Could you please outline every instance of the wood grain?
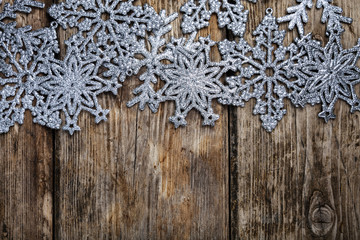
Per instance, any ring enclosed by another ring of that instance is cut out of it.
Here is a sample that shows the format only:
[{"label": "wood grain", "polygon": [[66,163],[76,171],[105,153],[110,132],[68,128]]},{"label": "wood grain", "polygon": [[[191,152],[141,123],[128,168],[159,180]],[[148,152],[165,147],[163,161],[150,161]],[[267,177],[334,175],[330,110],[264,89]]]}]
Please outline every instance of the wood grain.
[{"label": "wood grain", "polygon": [[[22,126],[17,125],[11,129],[9,133],[0,135],[0,239],[51,239],[53,226],[52,211],[52,176],[53,142],[53,132],[38,125],[33,124],[31,114],[26,112],[25,120]],[[42,9],[36,9],[29,15],[19,14],[17,20],[19,28],[30,24],[34,30],[48,25],[46,14]],[[53,1],[46,1],[48,7]]]},{"label": "wood grain", "polygon": [[[131,91],[141,82],[135,77],[126,81],[117,96],[105,95],[100,97],[101,105],[111,110],[108,121],[96,125],[92,116],[81,113],[79,124],[83,130],[71,136],[61,131],[53,132],[32,123],[31,116],[27,113],[25,122],[21,127],[15,126],[8,134],[0,135],[0,239],[346,239],[360,239],[360,227],[360,113],[349,114],[349,108],[343,101],[336,104],[337,119],[326,124],[317,117],[320,106],[296,109],[286,102],[287,113],[274,132],[270,134],[263,130],[258,116],[251,115],[255,103],[251,100],[244,108],[222,107],[215,103],[215,110],[221,117],[213,128],[201,126],[202,120],[199,114],[193,111],[188,115],[188,127],[175,129],[168,119],[173,113],[174,103],[164,103],[157,114],[126,107],[125,103],[133,97]],[[272,7],[276,17],[284,15],[286,9],[296,1],[258,0],[258,4],[244,3],[249,12],[247,40],[252,43],[251,33],[260,22],[267,7]],[[349,0],[333,0],[335,4],[343,7],[345,15],[354,18],[353,26],[347,28],[343,39],[344,49],[353,46],[360,35],[359,12],[360,2]],[[18,20],[20,25],[31,24],[35,29],[48,25],[49,20],[44,11],[36,10],[29,15],[21,15]],[[319,24],[321,11],[314,9],[309,12],[310,20],[306,27],[306,32],[314,32],[314,37],[326,41],[324,25]],[[178,11],[185,0],[141,0],[158,10],[166,9],[168,14]],[[220,40],[231,36],[226,31],[217,29],[216,17],[212,17],[210,27],[201,31],[202,37],[211,34],[211,39]],[[180,18],[173,23],[173,31],[166,36],[181,37]],[[74,31],[59,30],[60,43]],[[289,44],[296,35],[295,31],[288,33],[285,43]],[[214,48],[212,60],[219,60],[218,52]],[[61,44],[61,57],[65,55],[65,46]]]},{"label": "wood grain", "polygon": [[[101,98],[103,104],[112,110],[109,122],[98,125],[92,123],[94,120],[85,115],[81,116],[82,131],[71,137],[66,133],[56,133],[56,176],[60,185],[55,195],[57,199],[56,236],[60,239],[119,239],[195,239],[214,238],[223,239],[228,237],[228,177],[227,110],[217,105],[216,110],[222,117],[215,128],[203,127],[201,117],[194,111],[189,115],[189,127],[176,130],[168,120],[174,110],[173,102],[162,105],[157,114],[152,114],[148,109],[140,111],[135,107],[129,110],[124,104],[133,97],[131,92],[140,82],[136,77],[125,83],[118,96],[114,99],[108,96]],[[166,9],[168,14],[178,11],[183,1],[166,1],[147,1],[157,10]],[[203,37],[211,32],[213,38],[220,39],[222,32],[212,26],[211,29],[202,32]],[[167,36],[181,36],[179,18],[173,25],[173,32]]]},{"label": "wood grain", "polygon": [[[339,101],[336,105],[336,111],[337,119],[326,124],[316,116],[320,110],[319,106],[296,110],[287,103],[286,108],[288,112],[275,131],[269,135],[262,129],[260,121],[250,114],[255,103],[248,104],[244,109],[235,109],[230,113],[231,133],[230,151],[231,181],[231,195],[232,211],[231,224],[232,228],[231,235],[233,239],[359,239],[360,225],[359,218],[360,188],[356,184],[360,179],[359,158],[360,154],[359,141],[359,113],[350,114],[347,104]],[[258,16],[249,20],[249,32],[253,31],[265,14],[265,9],[271,6],[274,10],[274,15],[278,17],[284,15],[288,6],[293,5],[293,1],[270,1],[260,0],[257,5],[247,4],[251,16]],[[337,5],[343,7],[346,16],[351,16],[355,21],[351,27],[346,27],[346,32],[343,39],[344,48],[348,48],[356,44],[356,37],[360,35],[360,26],[358,12],[353,10],[360,8],[360,2],[348,0],[333,2]],[[320,23],[321,11],[314,8],[309,14],[310,20],[306,27],[306,32],[313,32],[315,37],[326,41],[325,34],[325,26]],[[287,44],[293,40],[296,33],[291,31],[286,40]],[[287,26],[281,26],[282,30]],[[246,39],[250,39],[249,33]]]}]

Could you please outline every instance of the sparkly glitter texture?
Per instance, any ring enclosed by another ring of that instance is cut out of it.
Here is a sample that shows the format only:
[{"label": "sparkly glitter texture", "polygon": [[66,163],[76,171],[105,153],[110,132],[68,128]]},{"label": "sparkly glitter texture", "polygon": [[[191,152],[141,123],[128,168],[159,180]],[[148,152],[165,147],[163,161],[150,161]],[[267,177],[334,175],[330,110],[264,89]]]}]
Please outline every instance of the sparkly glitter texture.
[{"label": "sparkly glitter texture", "polygon": [[184,14],[183,19],[181,26],[184,33],[190,33],[196,31],[209,25],[209,21],[212,14],[217,14],[219,27],[222,28],[227,27],[236,36],[243,36],[245,29],[245,25],[247,21],[248,11],[244,10],[244,6],[240,2],[240,0],[236,0],[235,3],[231,3],[227,0],[221,0],[223,1],[215,0],[190,0],[181,7],[181,12],[185,13]]},{"label": "sparkly glitter texture", "polygon": [[[6,24],[0,22],[0,113],[0,133],[6,132],[17,122],[23,124],[24,113],[26,109],[33,110],[33,103],[42,98],[42,93],[39,84],[47,74],[48,59],[54,56],[59,50],[55,30],[51,28],[46,28],[35,31],[30,31],[31,27],[15,28],[16,22]],[[16,58],[21,55],[20,59]]]},{"label": "sparkly glitter texture", "polygon": [[[242,39],[237,43],[226,40],[220,43],[219,48],[223,58],[229,65],[233,66],[233,70],[240,74],[226,79],[229,88],[228,92],[232,94],[231,99],[224,98],[219,100],[223,103],[228,103],[237,106],[244,106],[244,102],[248,101],[252,98],[256,98],[256,104],[253,111],[254,115],[259,115],[263,123],[262,126],[268,131],[272,131],[277,125],[278,121],[280,121],[286,113],[284,106],[284,98],[289,98],[297,85],[287,78],[287,65],[292,61],[299,58],[304,52],[298,50],[294,43],[287,47],[283,46],[283,42],[285,35],[285,31],[279,31],[275,18],[272,14],[272,9],[267,9],[265,17],[253,34],[256,38],[256,44],[254,48],[251,48],[246,41]],[[289,54],[289,58],[285,57]]]},{"label": "sparkly glitter texture", "polygon": [[[342,25],[351,23],[352,19],[344,16],[341,8],[333,5],[331,0],[296,0],[297,4],[287,9],[288,15],[275,19],[272,9],[267,9],[265,17],[253,33],[255,44],[254,48],[243,39],[249,14],[239,0],[189,0],[179,9],[183,14],[181,26],[184,33],[191,33],[186,37],[168,39],[174,20],[178,17],[177,13],[168,15],[163,11],[157,12],[149,5],[134,5],[134,0],[68,0],[51,6],[47,11],[55,20],[50,27],[32,31],[30,26],[20,28],[7,19],[15,19],[18,12],[29,13],[33,7],[41,8],[45,5],[35,0],[15,0],[13,4],[6,3],[0,15],[0,133],[5,133],[16,123],[23,123],[25,110],[32,112],[34,122],[55,129],[62,129],[72,134],[80,129],[78,119],[80,112],[87,112],[94,116],[96,124],[107,119],[108,110],[99,105],[98,95],[110,92],[115,94],[129,76],[137,76],[141,84],[133,90],[135,96],[127,104],[128,108],[138,104],[140,111],[147,106],[155,113],[161,103],[170,101],[175,103],[175,113],[169,119],[177,127],[187,125],[187,114],[192,110],[199,112],[203,118],[203,125],[214,125],[220,116],[214,112],[212,105],[215,99],[225,105],[243,106],[251,99],[257,100],[253,112],[259,116],[266,131],[271,132],[285,115],[284,100],[288,98],[295,107],[318,104],[322,104],[322,110],[318,115],[326,121],[335,118],[334,107],[338,99],[350,104],[351,112],[360,110],[360,100],[355,90],[356,85],[360,83],[360,70],[356,65],[359,59],[360,43],[349,49],[344,49],[340,41],[345,30]],[[314,6],[322,10],[321,22],[326,24],[326,32],[329,40],[325,45],[312,39],[312,34],[306,34],[303,27],[309,20],[306,11]],[[217,43],[209,38],[197,37],[197,31],[209,25],[210,16],[217,14],[219,28],[226,28],[236,37],[235,41],[223,40]],[[65,41],[66,53],[64,60],[57,59],[59,51],[56,30],[59,25],[64,28],[73,28],[78,30]],[[288,46],[283,46],[286,31],[280,31],[278,23],[287,22],[290,30],[297,28],[300,37]],[[217,44],[221,55],[221,61],[211,61],[211,50]]]}]

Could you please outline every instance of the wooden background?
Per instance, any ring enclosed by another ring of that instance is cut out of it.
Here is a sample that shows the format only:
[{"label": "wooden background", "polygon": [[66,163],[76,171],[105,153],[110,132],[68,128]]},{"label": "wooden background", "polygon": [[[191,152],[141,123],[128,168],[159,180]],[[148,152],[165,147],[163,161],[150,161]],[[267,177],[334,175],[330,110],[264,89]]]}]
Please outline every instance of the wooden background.
[{"label": "wooden background", "polygon": [[[158,114],[152,114],[148,109],[142,112],[135,107],[128,109],[124,103],[132,98],[131,91],[140,83],[136,78],[126,83],[117,96],[104,95],[100,99],[103,105],[111,109],[109,121],[96,125],[93,118],[83,113],[80,118],[81,132],[70,136],[66,132],[50,130],[32,123],[31,115],[27,111],[24,126],[16,126],[7,134],[0,135],[0,239],[223,239],[360,239],[360,113],[349,114],[349,106],[343,102],[336,103],[336,119],[327,124],[317,117],[320,106],[295,109],[286,102],[287,113],[274,132],[269,134],[262,128],[258,117],[252,115],[253,102],[249,102],[245,108],[221,107],[217,103],[215,109],[222,116],[214,128],[201,126],[201,117],[195,111],[190,113],[188,127],[176,129],[167,121],[175,106],[171,103],[162,104]],[[287,7],[294,4],[295,0],[261,0],[256,4],[244,3],[250,11],[247,39],[251,41],[250,34],[260,22],[267,7],[272,7],[276,17],[284,15]],[[352,47],[360,36],[360,0],[334,0],[335,4],[342,7],[346,16],[354,18],[352,27],[346,27],[343,42],[345,48]],[[35,10],[31,14],[18,16],[19,26],[30,24],[35,29],[49,25],[50,20],[44,10]],[[325,26],[319,23],[322,11],[315,9],[309,11],[310,21],[306,28],[307,32],[313,31],[316,38],[325,40]],[[165,9],[170,13],[178,11],[184,0],[143,0],[158,10]],[[217,30],[216,17],[212,17],[210,28],[201,31],[201,35],[205,36],[210,33],[214,40],[224,39],[227,34],[225,30]],[[181,36],[179,19],[174,23],[171,35]],[[289,32],[285,43],[290,43],[297,32]],[[59,31],[60,40],[66,38],[68,33]],[[47,7],[52,4],[53,0],[46,0]],[[214,50],[214,60],[220,59]]]}]

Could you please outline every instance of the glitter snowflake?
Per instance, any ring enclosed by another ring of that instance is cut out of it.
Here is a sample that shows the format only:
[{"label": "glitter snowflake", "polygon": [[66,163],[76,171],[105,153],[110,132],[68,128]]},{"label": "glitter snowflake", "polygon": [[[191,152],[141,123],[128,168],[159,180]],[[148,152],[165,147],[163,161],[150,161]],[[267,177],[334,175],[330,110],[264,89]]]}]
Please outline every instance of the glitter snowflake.
[{"label": "glitter snowflake", "polygon": [[48,59],[52,57],[59,51],[58,46],[55,29],[51,28],[46,28],[35,31],[30,31],[31,27],[19,28],[15,28],[16,22],[6,24],[0,23],[0,133],[6,132],[17,122],[21,124],[23,123],[25,109],[33,110],[33,105],[41,96],[39,85],[47,71]]},{"label": "glitter snowflake", "polygon": [[[140,55],[142,59],[135,65],[135,69],[145,68],[145,72],[141,74],[139,78],[143,83],[132,92],[137,96],[130,100],[127,104],[128,107],[131,107],[139,103],[139,109],[144,110],[147,104],[153,112],[157,111],[159,105],[159,101],[154,101],[154,97],[156,96],[156,91],[154,90],[154,86],[158,81],[158,77],[163,74],[162,69],[164,59],[168,61],[173,61],[173,55],[170,50],[165,48],[166,42],[164,35],[168,33],[171,29],[171,23],[177,18],[177,14],[173,14],[167,17],[165,11],[161,11],[160,15],[163,20],[164,24],[159,30],[155,31],[148,37],[148,41],[140,40],[138,47],[134,51],[135,54]],[[147,45],[149,42],[150,48]]]},{"label": "glitter snowflake", "polygon": [[51,6],[49,13],[64,29],[68,26],[78,28],[79,31],[84,32],[90,31],[92,36],[100,30],[101,31],[107,29],[112,36],[118,32],[118,27],[120,23],[126,23],[132,26],[131,29],[136,35],[144,37],[147,31],[151,31],[154,29],[158,29],[161,27],[162,23],[161,19],[157,13],[153,8],[146,4],[143,6],[137,6],[133,5],[133,0],[124,1],[118,0],[106,0],[102,1],[94,0],[67,0],[66,2]]},{"label": "glitter snowflake", "polygon": [[285,31],[280,31],[275,18],[272,14],[272,9],[266,9],[266,15],[253,34],[256,38],[256,46],[252,48],[242,39],[237,43],[226,40],[220,43],[219,48],[223,58],[238,74],[235,76],[227,78],[228,87],[228,91],[232,96],[230,99],[224,98],[219,99],[223,103],[229,103],[238,106],[243,106],[245,101],[255,98],[257,101],[253,113],[260,116],[263,123],[262,126],[269,132],[273,130],[285,114],[284,103],[284,98],[290,98],[293,92],[300,89],[296,83],[288,79],[291,70],[287,67],[289,63],[298,59],[304,54],[304,50],[298,49],[293,43],[288,47],[283,46],[283,42],[285,35]]},{"label": "glitter snowflake", "polygon": [[[316,8],[323,8],[323,12],[321,20],[323,24],[327,22],[327,35],[334,29],[339,29],[343,30],[341,24],[346,23],[350,24],[352,21],[352,19],[341,15],[344,11],[339,7],[332,5],[332,0],[317,0]],[[303,24],[308,22],[308,16],[305,8],[312,8],[313,5],[312,0],[296,0],[299,4],[295,6],[292,6],[287,9],[288,15],[278,19],[278,22],[289,22],[289,29],[292,30],[296,26],[298,30],[300,37],[304,37],[304,28]]]},{"label": "glitter snowflake", "polygon": [[[32,9],[32,7],[41,8],[45,7],[44,6],[44,4],[40,2],[32,0],[15,0],[13,4],[12,5],[8,3],[5,4],[3,10],[0,14],[0,21],[6,18],[16,19],[16,14],[17,12],[30,13]],[[1,0],[0,3],[1,5]]]},{"label": "glitter snowflake", "polygon": [[[164,50],[160,53],[156,52],[160,47],[164,47],[165,42],[161,34],[150,39],[151,45],[154,50],[149,52],[143,49],[147,71],[139,78],[145,82],[133,92],[138,95],[128,103],[129,107],[139,103],[142,110],[147,104],[153,112],[157,111],[160,103],[167,101],[175,101],[176,109],[175,115],[169,119],[177,127],[186,125],[186,117],[189,111],[195,109],[199,111],[204,118],[203,125],[214,125],[214,122],[220,117],[214,113],[212,107],[212,100],[220,97],[224,93],[223,86],[219,80],[226,70],[224,62],[218,63],[210,61],[210,49],[215,43],[208,38],[202,38],[198,41],[194,41],[197,32],[193,32],[187,41],[185,38],[176,39],[172,39],[170,43],[166,45]],[[166,84],[158,91],[154,90],[153,84],[157,83],[159,77]],[[162,60],[168,60],[167,64]],[[165,30],[162,33],[169,31]]]},{"label": "glitter snowflake", "polygon": [[76,27],[79,33],[71,37],[71,41],[78,43],[80,51],[107,57],[111,59],[104,66],[108,69],[107,76],[117,76],[120,82],[124,81],[126,77],[136,74],[138,69],[136,69],[138,62],[133,51],[138,47],[138,38],[144,38],[147,32],[155,31],[159,29],[163,26],[163,20],[157,12],[153,8],[148,5],[140,6],[133,5],[133,0],[124,1],[116,0],[107,0],[103,1],[91,0],[69,0],[64,3],[54,5],[49,9],[49,13],[63,28],[70,27]]},{"label": "glitter snowflake", "polygon": [[312,41],[310,43],[299,41],[298,46],[305,45],[309,53],[306,58],[302,58],[295,64],[291,66],[295,71],[293,72],[298,79],[302,79],[305,85],[296,95],[295,104],[303,106],[307,103],[314,104],[322,103],[322,110],[318,115],[327,122],[331,119],[335,119],[334,108],[335,103],[340,99],[348,103],[351,107],[351,111],[360,110],[360,101],[354,90],[355,85],[360,83],[360,70],[356,65],[360,55],[360,39],[357,45],[350,49],[343,49],[341,42],[341,35],[338,31],[331,33],[329,41],[325,47],[322,47],[320,43]]},{"label": "glitter snowflake", "polygon": [[242,37],[245,31],[246,23],[247,22],[248,10],[244,10],[244,6],[240,2],[240,0],[237,0],[233,3],[231,3],[227,0],[197,0],[199,1],[190,0],[182,6],[180,10],[184,13],[183,19],[181,25],[183,33],[190,33],[196,31],[209,25],[209,21],[212,14],[216,13],[218,17],[218,23],[220,28],[228,27],[227,29],[231,30],[234,35]]},{"label": "glitter snowflake", "polygon": [[278,20],[279,23],[285,22],[289,22],[289,29],[292,30],[296,26],[298,30],[300,36],[304,36],[304,28],[303,24],[308,22],[308,16],[306,10],[306,8],[312,8],[313,5],[312,0],[296,0],[299,4],[295,6],[292,6],[287,9],[288,15],[280,18]]},{"label": "glitter snowflake", "polygon": [[67,130],[71,135],[76,131],[81,130],[77,124],[79,115],[82,111],[86,111],[95,116],[95,122],[98,123],[103,120],[107,120],[106,116],[110,110],[102,108],[98,102],[97,98],[99,94],[106,92],[111,92],[115,95],[120,86],[115,79],[107,79],[100,76],[99,69],[102,63],[103,59],[95,55],[91,56],[81,54],[81,51],[74,46],[69,45],[67,51],[66,57],[63,61],[55,59],[50,59],[49,71],[40,84],[41,91],[44,97],[37,103],[33,110],[34,122],[56,129],[60,128],[62,122],[61,117],[62,112],[65,116],[65,124],[62,130]]},{"label": "glitter snowflake", "polygon": [[212,107],[212,100],[222,97],[224,92],[224,87],[219,80],[226,70],[224,62],[212,62],[210,59],[210,49],[215,43],[209,37],[205,38],[200,37],[199,42],[194,42],[195,34],[186,42],[185,39],[173,39],[167,48],[171,49],[174,55],[174,60],[172,64],[164,65],[160,77],[165,83],[164,87],[157,92],[157,98],[161,101],[175,101],[176,108],[174,116],[170,117],[170,121],[174,123],[176,127],[187,125],[186,118],[187,114],[193,109],[198,110],[204,119],[203,125],[214,125],[215,121],[219,119],[219,115],[215,114]]},{"label": "glitter snowflake", "polygon": [[322,103],[322,110],[318,115],[327,122],[331,119],[335,119],[334,106],[338,99],[342,99],[351,106],[351,112],[359,109],[359,100],[354,90],[354,86],[359,83],[359,68],[355,66],[359,57],[359,44],[348,50],[344,50],[341,43],[341,36],[344,31],[342,24],[345,23],[350,24],[353,19],[340,15],[344,12],[341,8],[331,4],[332,0],[317,0],[317,8],[323,8],[323,12],[321,20],[322,23],[327,23],[327,33],[329,40],[325,47],[322,47],[321,43],[313,40],[311,34],[304,36],[304,28],[299,16],[302,15],[305,24],[307,21],[307,16],[305,10],[305,6],[312,7],[311,1],[297,1],[301,4],[296,7],[292,7],[288,9],[289,15],[278,19],[279,22],[283,22],[290,21],[289,28],[290,29],[297,25],[300,36],[296,43],[299,48],[305,49],[306,54],[296,62],[289,62],[288,68],[291,69],[291,77],[298,78],[297,85],[301,88],[293,94],[293,102],[297,105],[304,106],[308,103],[313,105]]}]

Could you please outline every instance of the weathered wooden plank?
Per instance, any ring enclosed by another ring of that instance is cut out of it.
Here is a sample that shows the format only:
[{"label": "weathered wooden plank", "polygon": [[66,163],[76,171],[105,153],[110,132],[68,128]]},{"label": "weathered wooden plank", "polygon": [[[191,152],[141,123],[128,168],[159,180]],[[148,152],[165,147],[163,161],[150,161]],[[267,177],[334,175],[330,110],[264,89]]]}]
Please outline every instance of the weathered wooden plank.
[{"label": "weathered wooden plank", "polygon": [[[17,125],[11,129],[9,133],[0,135],[0,239],[51,239],[53,226],[52,215],[52,170],[53,136],[52,131],[32,123],[31,113],[26,112],[25,121],[21,127]],[[19,27],[27,25],[32,25],[34,30],[48,25],[46,14],[43,10],[37,9],[28,15],[22,14],[17,19]],[[53,1],[45,1],[47,5]]]},{"label": "weathered wooden plank", "polygon": [[[189,126],[176,130],[167,120],[173,113],[174,106],[171,102],[161,106],[157,114],[152,114],[148,109],[142,112],[135,107],[128,110],[124,103],[132,98],[131,91],[140,83],[136,78],[126,82],[117,97],[104,96],[101,100],[111,111],[108,122],[96,126],[88,115],[81,115],[80,123],[82,131],[71,137],[66,133],[60,132],[56,135],[56,200],[55,208],[56,218],[56,237],[60,239],[120,239],[191,239],[216,238],[223,239],[228,237],[228,177],[227,110],[217,105],[215,110],[222,115],[214,128],[201,126],[201,117],[194,111],[189,116]],[[184,1],[157,1],[153,0],[148,2],[158,10],[165,8],[168,13],[177,12]],[[219,39],[222,33],[212,26],[209,31],[214,39]],[[180,36],[180,21],[176,20],[172,34]]]},{"label": "weathered wooden plank", "polygon": [[[319,106],[296,110],[287,103],[288,112],[275,131],[270,134],[261,129],[261,124],[257,117],[251,115],[254,102],[249,103],[244,109],[236,109],[230,115],[230,121],[233,126],[231,133],[230,151],[231,155],[231,176],[232,180],[230,202],[232,202],[231,225],[237,228],[232,230],[231,234],[234,239],[358,239],[360,227],[359,217],[360,211],[360,189],[357,183],[360,177],[359,158],[360,154],[359,141],[359,113],[350,115],[348,106],[343,102],[336,103],[336,111],[337,119],[327,124],[317,117]],[[273,7],[275,16],[283,16],[287,7],[291,5],[296,1],[261,1],[256,5],[246,5],[250,10],[249,30],[253,31],[264,15],[266,7]],[[351,28],[347,27],[343,41],[345,49],[355,44],[357,38],[360,34],[359,14],[355,9],[360,8],[360,2],[348,0],[334,1],[334,3],[344,8],[345,15],[353,17],[355,21]],[[313,9],[310,13],[310,21],[306,28],[307,32],[313,31],[316,38],[325,40],[325,27],[320,23],[321,11]],[[293,39],[294,32],[287,39],[287,43]]]},{"label": "weathered wooden plank", "polygon": [[[215,107],[222,117],[215,128],[200,127],[201,119],[195,111],[189,115],[189,127],[176,130],[167,120],[174,108],[172,103],[163,104],[157,114],[129,109],[125,105],[138,81],[134,79],[125,83],[117,97],[105,96],[101,98],[103,104],[112,110],[108,122],[96,126],[88,115],[81,115],[80,124],[83,130],[72,137],[62,132],[56,132],[55,177],[55,237],[61,239],[83,239],[132,238],[136,239],[175,238],[187,239],[218,238],[227,238],[229,233],[228,212],[230,206],[231,236],[236,239],[358,239],[360,230],[359,215],[359,163],[360,155],[359,114],[349,115],[349,107],[339,102],[336,107],[337,119],[326,125],[317,116],[319,107],[296,110],[287,103],[288,114],[273,133],[269,134],[264,131],[257,117],[251,115],[254,102],[250,102],[244,109],[231,109],[228,120],[226,107]],[[0,136],[1,151],[0,172],[0,223],[2,238],[15,239],[27,239],[52,238],[52,149],[54,145],[51,131],[32,124],[29,113],[23,126],[13,128],[9,134]],[[261,20],[267,7],[273,7],[275,16],[281,16],[292,2],[284,1],[261,1],[256,5],[245,5],[250,11],[249,31],[253,31]],[[355,43],[360,31],[357,23],[359,3],[349,0],[334,2],[345,9],[345,14],[355,19],[354,25],[345,34],[343,47],[349,47]],[[313,10],[310,15],[311,21],[307,26],[307,31],[314,31],[316,38],[324,39],[324,25],[318,24],[321,12]],[[182,1],[152,1],[148,2],[158,9],[165,8],[170,12],[178,11]],[[45,19],[44,12],[36,11],[26,21],[37,28],[47,23],[39,19]],[[201,31],[204,36],[210,31],[213,39],[219,40],[224,35],[216,29],[213,17],[211,30]],[[181,37],[178,20],[174,25],[173,35]],[[228,157],[229,153],[231,173],[228,177]],[[229,197],[227,183],[229,177],[231,185]],[[66,38],[67,34],[61,33],[61,39]]]}]

